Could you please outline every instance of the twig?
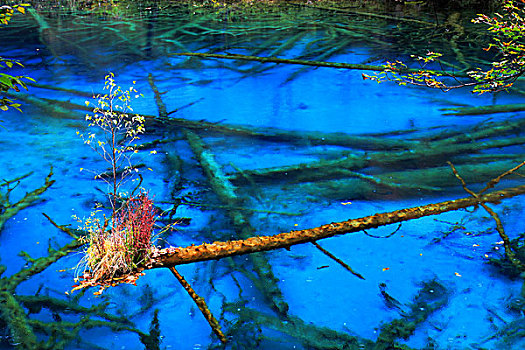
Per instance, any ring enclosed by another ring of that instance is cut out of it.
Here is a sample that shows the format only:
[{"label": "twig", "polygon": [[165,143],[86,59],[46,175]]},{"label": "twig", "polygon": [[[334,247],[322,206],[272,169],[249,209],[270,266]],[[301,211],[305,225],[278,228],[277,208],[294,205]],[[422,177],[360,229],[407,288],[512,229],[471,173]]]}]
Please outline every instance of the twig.
[{"label": "twig", "polygon": [[22,175],[11,180],[5,180],[4,178],[2,183],[0,183],[0,187],[2,186],[6,186],[12,183],[17,182],[30,176],[35,172],[32,171],[24,175]]},{"label": "twig", "polygon": [[364,235],[366,235],[373,238],[378,238],[380,239],[385,238],[389,238],[393,236],[394,234],[398,232],[402,225],[401,222],[396,229],[391,233],[385,236],[378,236],[370,234],[365,230],[362,231],[366,234]]},{"label": "twig", "polygon": [[486,185],[482,190],[478,192],[478,195],[493,187],[504,177],[513,173],[520,168],[525,165],[525,161],[515,167],[503,173],[497,177],[489,181]]},{"label": "twig", "polygon": [[42,215],[46,217],[51,224],[60,230],[66,233],[70,236],[75,239],[78,239],[79,237],[73,233],[71,229],[64,225],[59,225],[50,218],[46,213],[42,213]]},{"label": "twig", "polygon": [[466,184],[462,177],[459,174],[452,163],[450,161],[446,162],[449,164],[454,174],[460,181],[465,191],[473,197],[478,200],[478,204],[482,206],[496,222],[496,228],[498,232],[500,237],[504,243],[505,252],[507,257],[516,268],[521,271],[525,270],[524,266],[520,259],[516,257],[516,255],[512,249],[510,240],[504,230],[501,220],[496,212],[495,212],[483,202],[481,200],[480,195],[486,188],[490,188],[489,184],[493,183],[497,183],[503,176],[510,173],[523,165],[523,163],[516,167],[502,174],[496,178],[490,181],[484,189],[478,193],[474,193],[474,192],[467,188]]},{"label": "twig", "polygon": [[312,242],[311,242],[314,246],[326,255],[338,263],[347,270],[354,275],[359,278],[365,280],[365,278],[360,274],[356,272],[348,265],[343,261],[338,258],[322,247],[316,242],[314,241]]}]

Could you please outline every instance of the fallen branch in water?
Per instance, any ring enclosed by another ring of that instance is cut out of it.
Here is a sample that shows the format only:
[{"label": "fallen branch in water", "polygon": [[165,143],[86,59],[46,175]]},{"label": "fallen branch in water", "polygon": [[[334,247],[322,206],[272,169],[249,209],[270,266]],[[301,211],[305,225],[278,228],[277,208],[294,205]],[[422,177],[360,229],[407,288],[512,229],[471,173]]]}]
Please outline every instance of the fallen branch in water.
[{"label": "fallen branch in water", "polygon": [[[15,179],[0,183],[0,188],[7,185],[7,190],[5,194],[0,193],[0,231],[2,230],[3,226],[8,219],[15,215],[21,210],[29,206],[33,203],[38,200],[40,195],[47,190],[50,186],[54,184],[55,180],[51,180],[53,173],[52,167],[50,171],[46,177],[43,186],[25,194],[24,197],[19,200],[15,203],[10,203],[9,198],[10,192],[19,184],[21,180],[31,175],[31,173],[18,177]],[[16,185],[10,189],[9,185],[16,182]]]},{"label": "fallen branch in water", "polygon": [[[504,230],[501,220],[496,212],[480,200],[479,205],[484,208],[487,212],[495,221],[497,230],[504,244],[505,252],[506,256],[517,269],[521,271],[525,270],[523,263],[516,255],[516,254],[512,249],[511,242]],[[525,162],[523,162],[492,180],[488,182],[486,186],[480,191],[476,193],[467,188],[467,184],[458,172],[452,163],[448,161],[448,163],[457,179],[461,182],[463,189],[474,198],[479,199],[481,194],[496,184],[505,176],[512,174],[521,167],[525,166]]]},{"label": "fallen branch in water", "polygon": [[[293,64],[297,65],[346,69],[372,71],[380,71],[380,72],[391,69],[387,66],[381,66],[361,64],[357,64],[334,62],[319,61],[296,59],[289,59],[274,57],[255,56],[235,54],[218,54],[194,52],[187,52],[185,53],[171,53],[170,56],[182,56],[206,58],[255,61],[263,63]],[[418,68],[397,69],[396,73],[420,73],[437,74],[446,76],[465,77],[466,75],[456,72],[450,72],[438,70],[426,70]]]},{"label": "fallen branch in water", "polygon": [[138,270],[142,271],[157,268],[168,268],[174,266],[209,260],[217,260],[222,258],[284,248],[288,249],[294,245],[314,242],[318,240],[392,224],[457,210],[473,206],[477,206],[481,203],[498,203],[503,199],[525,194],[525,185],[492,192],[478,197],[471,197],[431,204],[363,217],[342,222],[328,224],[314,228],[277,234],[272,236],[255,236],[247,239],[223,242],[206,243],[180,248],[171,247],[153,252],[149,261]]},{"label": "fallen branch in water", "polygon": [[191,286],[178,271],[173,267],[169,267],[170,270],[179,282],[194,301],[197,306],[203,315],[214,332],[222,343],[226,343],[227,339],[222,331],[219,323],[209,310],[206,303],[203,298],[198,295]]},{"label": "fallen branch in water", "polygon": [[460,116],[471,115],[482,115],[498,113],[503,113],[520,112],[525,110],[525,104],[510,104],[506,105],[494,105],[486,106],[466,107],[462,107],[442,108],[439,110],[445,111],[444,115],[456,115]]}]

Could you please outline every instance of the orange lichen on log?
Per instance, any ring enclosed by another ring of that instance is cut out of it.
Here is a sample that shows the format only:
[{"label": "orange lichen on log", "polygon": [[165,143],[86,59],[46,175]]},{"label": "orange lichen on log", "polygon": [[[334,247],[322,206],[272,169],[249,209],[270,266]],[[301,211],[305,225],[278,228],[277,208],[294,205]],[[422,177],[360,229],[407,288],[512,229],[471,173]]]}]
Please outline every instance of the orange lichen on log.
[{"label": "orange lichen on log", "polygon": [[226,257],[273,250],[283,248],[288,249],[290,246],[312,242],[322,239],[344,234],[361,231],[386,225],[398,223],[427,216],[434,215],[478,205],[482,203],[497,203],[503,199],[513,197],[525,193],[525,185],[492,192],[479,197],[480,198],[469,197],[384,213],[374,215],[341,222],[327,224],[319,227],[283,233],[271,236],[256,236],[241,240],[222,242],[206,243],[186,247],[158,249],[151,254],[150,259],[140,270],[169,267],[201,261],[216,260]]}]

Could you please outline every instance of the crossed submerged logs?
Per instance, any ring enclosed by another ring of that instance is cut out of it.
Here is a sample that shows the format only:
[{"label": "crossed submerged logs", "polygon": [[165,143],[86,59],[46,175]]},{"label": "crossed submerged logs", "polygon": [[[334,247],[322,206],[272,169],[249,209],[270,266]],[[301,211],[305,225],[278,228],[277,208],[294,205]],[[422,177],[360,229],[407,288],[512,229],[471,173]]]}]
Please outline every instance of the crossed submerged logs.
[{"label": "crossed submerged logs", "polygon": [[[3,333],[10,343],[18,349],[28,350],[41,349],[59,349],[64,347],[70,342],[79,340],[78,334],[83,330],[103,327],[116,331],[129,331],[139,335],[144,344],[154,341],[154,336],[139,330],[125,317],[112,315],[106,311],[108,304],[104,302],[87,307],[79,305],[80,296],[63,299],[40,294],[43,285],[32,295],[25,295],[17,291],[19,285],[37,275],[46,271],[50,266],[85,244],[78,239],[77,230],[62,229],[72,236],[73,240],[59,248],[48,247],[48,256],[33,258],[24,250],[18,254],[27,262],[19,271],[7,276],[2,275],[8,268],[4,265],[0,265],[0,323]],[[6,221],[20,211],[35,203],[40,197],[56,180],[51,180],[53,173],[51,169],[42,186],[26,194],[15,203],[10,203],[10,196],[13,190],[25,179],[30,176],[32,172],[4,182],[0,184],[0,219],[0,231]],[[53,314],[53,322],[48,322],[37,316],[44,310]],[[80,342],[91,348],[95,346],[85,340]],[[68,321],[63,320],[61,315],[67,316]]]},{"label": "crossed submerged logs", "polygon": [[[387,212],[341,222],[336,222],[313,228],[301,230],[296,230],[269,236],[253,236],[249,238],[222,242],[205,243],[198,245],[193,244],[186,247],[170,247],[162,249],[153,249],[152,253],[144,264],[136,268],[135,273],[139,274],[146,270],[158,268],[169,268],[184,264],[212,260],[216,260],[228,257],[278,249],[287,249],[295,245],[309,243],[338,235],[354,233],[424,217],[467,208],[472,206],[476,207],[487,203],[498,204],[504,199],[514,197],[525,193],[525,185],[518,186],[481,194],[491,188],[499,182],[503,176],[507,176],[523,166],[525,162],[522,163],[492,180],[477,194],[469,192],[472,196],[453,200]],[[96,281],[96,285],[114,285],[116,281],[108,280]],[[453,167],[454,175],[458,177],[457,171]]]},{"label": "crossed submerged logs", "polygon": [[[219,164],[215,161],[215,157],[206,147],[200,137],[186,127],[183,132],[186,139],[203,170],[214,192],[227,209],[227,213],[237,234],[242,238],[246,238],[252,235],[255,231],[242,210],[236,209],[240,203],[240,199],[235,192],[236,188],[227,180]],[[285,318],[288,310],[288,306],[277,284],[278,280],[273,273],[272,267],[265,257],[261,255],[250,255],[251,272],[246,271],[246,275],[266,298],[272,308]],[[215,333],[222,342],[226,343],[226,338],[222,332],[219,324],[207,307],[203,299],[195,293],[188,291],[192,288],[176,271],[174,267],[169,268],[178,280],[188,292],[197,305]],[[160,117],[166,116],[166,108],[152,75],[149,73],[148,80],[154,94]]]},{"label": "crossed submerged logs", "polygon": [[[123,283],[133,282],[147,270],[158,268],[169,268],[181,282],[185,280],[175,271],[175,266],[197,262],[229,258],[235,256],[267,251],[283,248],[288,250],[296,244],[315,243],[319,240],[339,235],[364,231],[370,229],[461,209],[482,206],[496,221],[498,232],[504,242],[506,255],[517,268],[524,272],[524,266],[514,253],[497,215],[486,203],[498,204],[504,199],[520,195],[525,193],[525,185],[505,189],[483,194],[487,190],[493,187],[504,177],[514,172],[525,164],[524,162],[490,181],[480,192],[476,193],[470,191],[456,169],[452,166],[453,173],[461,182],[464,188],[471,196],[464,198],[377,214],[347,221],[328,224],[314,228],[287,232],[269,236],[254,236],[244,239],[221,242],[206,243],[184,247],[170,247],[162,249],[151,247],[149,255],[145,258],[145,262],[136,267],[129,273],[124,274],[116,279],[102,280],[90,280],[90,275],[84,275],[81,279],[80,284],[86,287],[93,286],[99,286],[103,288]],[[194,299],[216,334],[224,344],[228,340],[222,332],[218,323],[201,298],[185,286],[188,292]],[[377,341],[386,341],[379,348],[388,348],[392,338],[398,334],[395,328],[406,321],[401,321],[382,327],[382,333],[385,337],[380,337]],[[424,321],[431,313],[426,313],[419,315],[407,316],[406,320],[410,326],[406,331],[407,338],[415,330],[417,324]],[[414,305],[411,310],[421,309],[418,305],[425,302],[416,298]],[[440,299],[435,302],[437,309],[447,302]],[[354,273],[358,277],[363,277]]]},{"label": "crossed submerged logs", "polygon": [[[65,299],[52,297],[40,294],[40,289],[33,295],[25,295],[17,292],[17,288],[22,282],[30,280],[34,276],[44,272],[47,268],[83,245],[76,235],[76,230],[62,229],[74,237],[72,241],[57,249],[49,247],[49,255],[34,259],[25,252],[19,254],[28,262],[21,270],[7,277],[1,276],[6,270],[5,265],[0,265],[0,322],[10,342],[17,349],[27,350],[42,349],[61,349],[71,342],[79,342],[89,348],[97,347],[83,337],[79,337],[80,332],[93,328],[106,328],[116,332],[127,331],[138,334],[144,345],[155,341],[155,333],[147,333],[137,329],[126,316],[116,316],[106,311],[110,303],[104,302],[87,307],[79,306],[80,295],[76,297],[69,296]],[[44,310],[49,311],[53,316],[53,321],[48,322],[38,317],[30,317],[39,314]],[[63,315],[68,321],[62,319]]]}]

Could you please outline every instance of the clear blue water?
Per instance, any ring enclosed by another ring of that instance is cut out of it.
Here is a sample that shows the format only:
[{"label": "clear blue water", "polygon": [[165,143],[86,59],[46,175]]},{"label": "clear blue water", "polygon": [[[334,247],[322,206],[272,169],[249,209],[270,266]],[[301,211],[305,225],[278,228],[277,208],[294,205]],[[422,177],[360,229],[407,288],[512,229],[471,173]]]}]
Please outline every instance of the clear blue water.
[{"label": "clear blue water", "polygon": [[[439,109],[447,107],[516,103],[523,101],[518,93],[476,96],[467,91],[442,92],[370,82],[361,78],[362,71],[175,57],[168,53],[186,51],[270,55],[291,37],[301,34],[297,41],[277,54],[288,59],[313,51],[315,43],[332,35],[328,27],[355,23],[371,33],[348,41],[342,49],[323,60],[358,64],[377,56],[402,55],[405,44],[395,30],[396,23],[306,10],[287,16],[268,15],[267,21],[218,21],[213,15],[199,21],[199,13],[170,14],[171,8],[156,15],[147,12],[140,18],[115,18],[73,15],[58,17],[42,9],[38,10],[51,28],[40,32],[32,15],[16,16],[10,26],[1,29],[2,57],[17,57],[26,68],[11,72],[32,76],[39,84],[92,93],[101,91],[104,75],[111,70],[124,88],[133,81],[144,96],[133,103],[136,112],[151,115],[159,113],[147,75],[152,73],[168,112],[195,102],[170,116],[190,120],[292,131],[363,135],[413,129],[418,131],[384,138],[408,141],[429,133],[524,117],[518,113],[477,116],[449,116]],[[385,282],[388,293],[408,308],[424,281],[438,279],[449,291],[447,303],[418,325],[413,335],[400,342],[418,350],[433,342],[438,349],[520,348],[520,338],[504,341],[503,330],[523,326],[523,316],[507,305],[520,295],[521,281],[509,279],[485,262],[502,248],[494,224],[481,209],[473,213],[459,211],[407,222],[390,238],[380,239],[358,232],[318,242],[366,278],[360,281],[310,244],[264,254],[279,282],[272,285],[282,291],[291,319],[279,315],[243,269],[252,270],[247,257],[185,265],[178,268],[207,303],[231,339],[226,348],[253,348],[270,349],[323,348],[307,341],[309,336],[323,341],[315,331],[301,328],[295,333],[289,330],[297,316],[306,325],[328,328],[375,342],[381,325],[402,317],[399,310],[386,304],[378,286]],[[49,214],[57,223],[77,226],[71,216],[87,217],[97,201],[104,202],[106,187],[80,168],[102,171],[106,166],[75,134],[85,129],[84,112],[72,111],[65,115],[24,102],[22,115],[14,110],[2,114],[0,178],[7,180],[33,171],[11,194],[13,201],[42,184],[52,165],[56,183],[41,196],[42,200],[9,219],[0,234],[1,263],[8,267],[2,277],[9,277],[27,264],[18,254],[25,250],[34,258],[46,255],[48,247],[64,245],[70,239],[53,227],[41,213]],[[459,186],[448,186],[433,192],[415,189],[391,193],[381,188],[356,189],[363,181],[344,186],[333,183],[296,183],[287,179],[237,185],[237,193],[244,198],[245,214],[258,235],[267,235],[467,196]],[[231,239],[237,235],[180,131],[155,128],[144,134],[141,140],[174,139],[155,148],[158,153],[140,152],[133,160],[153,170],[143,170],[144,183],[161,209],[169,209],[174,201],[183,197],[195,204],[178,206],[175,216],[191,218],[191,224],[179,227],[163,240],[172,246]],[[93,296],[91,289],[73,303],[88,306],[108,302],[108,312],[129,318],[138,329],[148,332],[154,309],[158,309],[163,349],[204,349],[220,345],[197,308],[168,270],[151,270],[133,286],[122,285],[104,291],[104,298]],[[357,147],[258,139],[200,130],[200,135],[226,173],[235,173],[236,169],[256,169],[333,159],[349,154],[365,156],[376,151]],[[72,253],[17,287],[16,295],[43,295],[74,302],[65,293],[73,288],[74,269],[82,254]],[[64,348],[144,349],[136,333],[100,327],[82,330]],[[506,199],[497,209],[511,239],[523,232],[523,199]],[[82,104],[87,98],[70,92],[31,87],[28,95]],[[520,145],[507,149],[492,149],[484,154],[513,154],[517,165],[524,148]],[[364,174],[402,172],[404,167],[362,168]],[[45,308],[29,318],[53,323],[53,313]],[[256,310],[269,318],[248,317],[244,325],[236,324],[248,310]],[[60,311],[62,321],[78,321],[82,315]],[[387,237],[396,227],[384,227],[368,233]],[[14,347],[4,326],[1,348]],[[180,157],[179,173],[169,159]],[[277,36],[275,42],[263,51],[263,43]],[[474,176],[473,182],[483,183],[491,178]],[[432,241],[452,229],[452,233],[436,243]],[[382,32],[388,44],[376,41]],[[445,156],[439,164],[447,172]],[[340,33],[329,47],[344,38]],[[456,221],[463,226],[453,230]]]}]

